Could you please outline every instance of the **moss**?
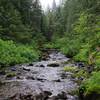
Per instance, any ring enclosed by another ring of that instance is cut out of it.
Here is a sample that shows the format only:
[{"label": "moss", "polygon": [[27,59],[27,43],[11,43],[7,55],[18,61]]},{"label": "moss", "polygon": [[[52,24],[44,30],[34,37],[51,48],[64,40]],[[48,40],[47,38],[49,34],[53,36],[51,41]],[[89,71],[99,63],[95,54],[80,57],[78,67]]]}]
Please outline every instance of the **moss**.
[{"label": "moss", "polygon": [[7,73],[6,77],[9,78],[16,76],[16,73],[8,72],[10,73]]},{"label": "moss", "polygon": [[75,72],[77,69],[77,67],[67,66],[65,66],[64,69],[64,71],[69,72]]}]

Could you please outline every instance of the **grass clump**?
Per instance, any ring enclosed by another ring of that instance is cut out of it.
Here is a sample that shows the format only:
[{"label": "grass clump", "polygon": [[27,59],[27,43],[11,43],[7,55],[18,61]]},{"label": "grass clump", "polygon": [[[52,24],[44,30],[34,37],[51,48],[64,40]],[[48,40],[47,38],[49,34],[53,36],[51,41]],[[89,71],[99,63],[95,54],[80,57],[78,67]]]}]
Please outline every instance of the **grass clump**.
[{"label": "grass clump", "polygon": [[65,72],[74,72],[78,69],[75,67],[69,66],[65,66],[64,69]]}]

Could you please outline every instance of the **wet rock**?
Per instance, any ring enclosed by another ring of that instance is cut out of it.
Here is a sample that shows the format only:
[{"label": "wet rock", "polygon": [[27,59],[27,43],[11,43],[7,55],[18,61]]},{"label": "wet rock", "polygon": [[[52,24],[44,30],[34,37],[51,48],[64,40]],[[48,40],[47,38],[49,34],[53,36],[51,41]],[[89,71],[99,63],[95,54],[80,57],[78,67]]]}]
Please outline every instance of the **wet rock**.
[{"label": "wet rock", "polygon": [[16,71],[16,69],[17,68],[13,67],[9,70],[14,71]]},{"label": "wet rock", "polygon": [[63,93],[57,95],[56,99],[59,100],[57,99],[66,100],[67,98],[67,94],[65,92],[61,92]]},{"label": "wet rock", "polygon": [[43,91],[43,93],[42,94],[44,99],[42,100],[47,100],[49,97],[50,95],[51,97],[52,93],[48,91]]},{"label": "wet rock", "polygon": [[39,67],[39,65],[35,65],[35,67]]},{"label": "wet rock", "polygon": [[47,79],[37,78],[35,79],[39,81],[42,82],[43,82]]},{"label": "wet rock", "polygon": [[63,79],[72,78],[73,73],[69,72],[65,72],[61,74],[61,78]]},{"label": "wet rock", "polygon": [[46,67],[44,65],[40,65],[40,67]]},{"label": "wet rock", "polygon": [[3,85],[5,84],[1,81],[0,82],[0,86]]},{"label": "wet rock", "polygon": [[68,99],[66,100],[79,100],[78,96],[74,95],[76,96],[68,95],[67,96]]},{"label": "wet rock", "polygon": [[5,75],[7,73],[4,71],[0,71],[0,75]]},{"label": "wet rock", "polygon": [[48,100],[67,100],[67,94],[65,92],[61,92],[63,93],[56,95],[58,96],[53,96]]},{"label": "wet rock", "polygon": [[57,80],[53,80],[56,82],[61,82],[61,80],[59,79]]},{"label": "wet rock", "polygon": [[41,59],[46,61],[48,57],[48,53],[43,53],[42,57],[41,58]]},{"label": "wet rock", "polygon": [[21,76],[17,76],[16,79],[18,79],[22,80],[24,78]]},{"label": "wet rock", "polygon": [[51,95],[53,94],[49,91],[44,91],[44,94],[46,94],[50,96]]},{"label": "wet rock", "polygon": [[94,70],[94,66],[91,65],[87,67],[87,72],[90,73]]},{"label": "wet rock", "polygon": [[34,100],[34,98],[32,94],[26,94],[18,93],[8,98],[7,100]]},{"label": "wet rock", "polygon": [[39,72],[35,71],[33,72],[31,73],[33,74],[37,74]]},{"label": "wet rock", "polygon": [[43,67],[44,69],[45,65],[41,64],[37,64],[39,65],[35,65],[35,67]]},{"label": "wet rock", "polygon": [[34,98],[32,94],[28,94],[26,95],[20,94],[20,99],[23,100],[34,100]]},{"label": "wet rock", "polygon": [[84,81],[84,77],[80,77],[78,80],[82,81],[83,79]]},{"label": "wet rock", "polygon": [[75,66],[78,66],[80,68],[86,67],[85,66],[83,62],[79,62],[75,64],[77,65]]},{"label": "wet rock", "polygon": [[75,73],[78,73],[79,71],[80,70],[75,70]]},{"label": "wet rock", "polygon": [[33,65],[35,64],[32,63],[28,64],[28,66],[35,66]]},{"label": "wet rock", "polygon": [[23,70],[28,71],[30,71],[30,69],[23,67]]},{"label": "wet rock", "polygon": [[59,64],[57,63],[50,63],[52,64],[48,64],[47,66],[52,67],[59,67]]},{"label": "wet rock", "polygon": [[62,80],[63,79],[67,78],[67,74],[66,73],[62,73],[61,76]]},{"label": "wet rock", "polygon": [[16,73],[8,73],[6,76],[6,78],[11,78],[16,76]]},{"label": "wet rock", "polygon": [[29,80],[34,80],[36,79],[32,76],[27,76],[26,79]]},{"label": "wet rock", "polygon": [[21,72],[17,72],[17,75],[21,75],[22,73]]}]

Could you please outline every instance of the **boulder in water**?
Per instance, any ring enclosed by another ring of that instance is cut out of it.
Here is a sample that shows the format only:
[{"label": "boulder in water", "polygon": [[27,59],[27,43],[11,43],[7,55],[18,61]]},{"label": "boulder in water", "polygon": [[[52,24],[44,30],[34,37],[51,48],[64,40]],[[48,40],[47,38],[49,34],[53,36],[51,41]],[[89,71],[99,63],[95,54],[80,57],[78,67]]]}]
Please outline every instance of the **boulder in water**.
[{"label": "boulder in water", "polygon": [[34,80],[36,79],[32,76],[27,76],[26,79],[29,80]]},{"label": "boulder in water", "polygon": [[30,69],[23,67],[23,70],[28,71],[30,71]]},{"label": "boulder in water", "polygon": [[40,65],[40,67],[46,67],[44,65]]},{"label": "boulder in water", "polygon": [[13,67],[12,66],[11,71],[16,71],[16,69],[17,68]]},{"label": "boulder in water", "polygon": [[57,63],[51,63],[46,66],[53,67],[59,67],[59,64]]},{"label": "boulder in water", "polygon": [[28,66],[35,66],[33,65],[35,64],[32,63],[28,64]]},{"label": "boulder in water", "polygon": [[0,75],[5,75],[7,73],[4,71],[0,71]]}]

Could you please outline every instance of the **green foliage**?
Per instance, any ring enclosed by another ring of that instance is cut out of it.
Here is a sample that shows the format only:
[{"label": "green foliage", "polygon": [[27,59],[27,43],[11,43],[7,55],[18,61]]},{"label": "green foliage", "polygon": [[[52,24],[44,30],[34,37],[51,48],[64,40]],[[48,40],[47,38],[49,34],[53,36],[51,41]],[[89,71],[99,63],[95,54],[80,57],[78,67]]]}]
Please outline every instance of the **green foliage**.
[{"label": "green foliage", "polygon": [[[33,0],[35,1],[31,0],[0,0],[0,37],[4,39],[10,39],[18,42],[25,43],[31,43],[35,36],[36,35],[44,31],[41,28],[43,23],[42,20],[42,12],[40,4],[38,0]],[[37,39],[38,41],[38,38]]]},{"label": "green foliage", "polygon": [[89,50],[90,48],[88,43],[87,45],[83,45],[79,52],[75,57],[74,55],[74,60],[77,61],[81,61],[88,62]]},{"label": "green foliage", "polygon": [[48,43],[44,44],[45,49],[46,48],[50,48],[49,49],[55,48],[54,44],[52,43]]},{"label": "green foliage", "polygon": [[100,70],[100,52],[98,52],[95,58],[96,69],[99,70]]},{"label": "green foliage", "polygon": [[92,76],[84,82],[84,86],[86,87],[85,95],[90,94],[93,92],[100,94],[100,72],[94,72]]},{"label": "green foliage", "polygon": [[67,66],[65,66],[64,69],[64,71],[69,72],[75,72],[77,69],[77,67]]},{"label": "green foliage", "polygon": [[86,77],[87,79],[89,75],[88,74],[85,70],[79,69],[81,70],[77,70],[79,71],[73,75],[73,77],[80,78],[82,77],[86,79]]},{"label": "green foliage", "polygon": [[31,62],[32,61],[36,61],[37,60],[39,56],[39,52],[33,48],[31,47],[18,44],[16,44],[12,41],[4,41],[0,39],[0,65],[3,66],[8,66],[17,64],[22,63]]},{"label": "green foliage", "polygon": [[69,40],[69,38],[67,38],[67,36],[63,38],[55,38],[57,39],[48,45],[49,46],[51,46],[49,47],[60,49],[60,51],[70,57],[74,56],[77,52],[78,53],[80,47],[78,41],[76,40],[77,41]]}]

